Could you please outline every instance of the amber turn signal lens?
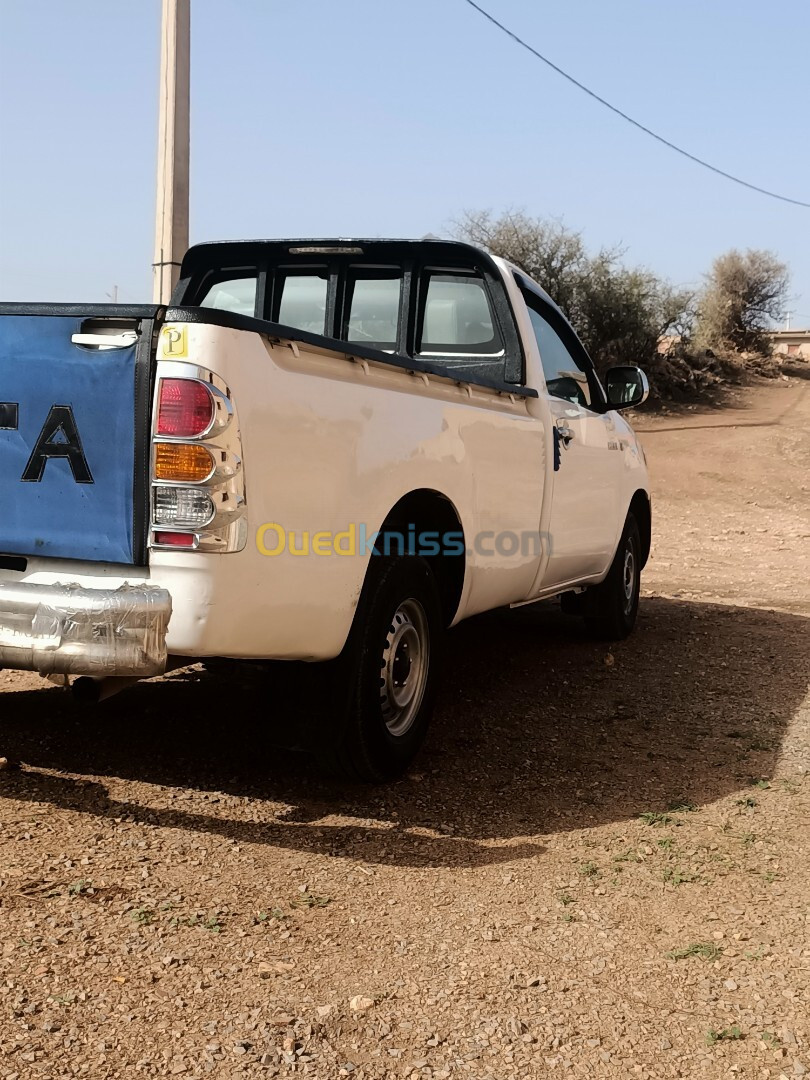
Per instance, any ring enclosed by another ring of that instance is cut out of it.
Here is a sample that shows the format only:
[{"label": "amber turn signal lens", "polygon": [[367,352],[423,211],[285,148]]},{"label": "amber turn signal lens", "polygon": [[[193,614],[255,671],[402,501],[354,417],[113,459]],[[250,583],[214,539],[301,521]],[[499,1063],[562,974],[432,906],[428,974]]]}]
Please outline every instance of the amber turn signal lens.
[{"label": "amber turn signal lens", "polygon": [[157,443],[155,447],[155,478],[159,480],[187,483],[198,483],[208,479],[216,466],[210,451],[203,446],[169,443]]}]

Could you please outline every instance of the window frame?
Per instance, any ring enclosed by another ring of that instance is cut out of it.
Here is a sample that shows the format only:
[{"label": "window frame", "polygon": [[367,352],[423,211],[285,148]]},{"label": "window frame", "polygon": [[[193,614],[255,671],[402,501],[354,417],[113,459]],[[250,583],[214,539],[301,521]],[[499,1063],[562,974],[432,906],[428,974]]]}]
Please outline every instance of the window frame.
[{"label": "window frame", "polygon": [[[606,412],[609,407],[606,395],[593,363],[584,347],[568,321],[557,308],[522,276],[515,274],[516,280],[527,309],[533,310],[545,320],[556,334],[571,357],[576,367],[586,375],[592,399],[591,405],[579,405],[583,410],[600,415]],[[540,355],[541,368],[546,394],[558,400],[568,400],[552,393],[548,388],[548,382]],[[541,346],[537,341],[538,354]],[[536,337],[533,326],[532,333]]]}]

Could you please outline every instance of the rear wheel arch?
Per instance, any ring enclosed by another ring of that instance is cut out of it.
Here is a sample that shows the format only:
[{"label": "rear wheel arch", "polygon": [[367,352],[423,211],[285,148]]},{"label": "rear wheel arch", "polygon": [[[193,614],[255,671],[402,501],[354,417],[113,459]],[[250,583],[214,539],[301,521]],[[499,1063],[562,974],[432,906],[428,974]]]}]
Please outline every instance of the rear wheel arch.
[{"label": "rear wheel arch", "polygon": [[466,547],[463,527],[458,513],[452,501],[440,492],[432,489],[417,489],[406,494],[391,508],[379,530],[383,535],[387,532],[400,532],[407,539],[411,526],[417,539],[421,533],[438,533],[440,538],[448,533],[460,535],[462,550],[459,554],[426,555],[425,558],[436,579],[441,600],[443,619],[447,627],[451,624],[457,612],[463,591],[466,566]]}]

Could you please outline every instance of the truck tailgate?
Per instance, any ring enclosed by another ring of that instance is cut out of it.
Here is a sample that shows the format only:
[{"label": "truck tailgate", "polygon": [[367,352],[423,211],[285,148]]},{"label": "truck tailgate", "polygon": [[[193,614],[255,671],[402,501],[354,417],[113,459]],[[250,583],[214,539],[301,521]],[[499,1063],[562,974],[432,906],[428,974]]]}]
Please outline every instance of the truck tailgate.
[{"label": "truck tailgate", "polygon": [[[154,322],[157,309],[91,308],[2,305],[0,309],[0,553],[143,565],[146,557],[148,445]],[[99,348],[91,343],[105,333],[115,333],[119,347]],[[90,344],[73,341],[76,334]]]}]

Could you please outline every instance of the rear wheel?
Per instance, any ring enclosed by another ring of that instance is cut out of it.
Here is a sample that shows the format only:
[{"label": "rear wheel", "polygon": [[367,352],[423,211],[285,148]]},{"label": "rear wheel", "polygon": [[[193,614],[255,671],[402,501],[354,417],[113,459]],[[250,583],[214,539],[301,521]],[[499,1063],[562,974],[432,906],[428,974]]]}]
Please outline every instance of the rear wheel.
[{"label": "rear wheel", "polygon": [[625,638],[632,632],[637,618],[640,590],[641,556],[641,542],[639,529],[635,516],[630,512],[627,517],[617,551],[607,576],[603,582],[587,591],[589,603],[585,618],[587,627],[598,637],[614,640]]},{"label": "rear wheel", "polygon": [[349,777],[378,783],[401,774],[413,760],[425,736],[433,707],[444,632],[439,594],[435,578],[427,562],[420,557],[373,557],[349,639],[337,664],[342,706],[338,716],[326,717],[329,726],[322,749],[331,764]]}]

